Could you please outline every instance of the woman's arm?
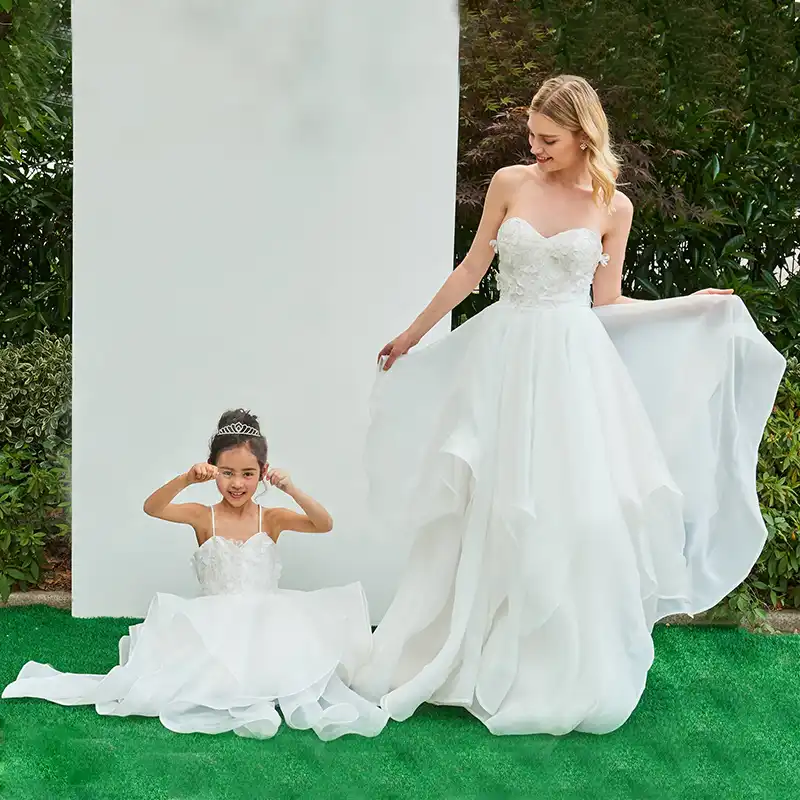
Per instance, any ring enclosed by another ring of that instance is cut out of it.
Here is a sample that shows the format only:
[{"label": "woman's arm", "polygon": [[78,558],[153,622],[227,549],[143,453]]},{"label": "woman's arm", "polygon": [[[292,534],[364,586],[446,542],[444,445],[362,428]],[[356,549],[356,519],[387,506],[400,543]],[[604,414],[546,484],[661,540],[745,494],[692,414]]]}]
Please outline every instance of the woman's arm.
[{"label": "woman's arm", "polygon": [[378,359],[385,358],[384,369],[388,370],[399,356],[403,355],[420,341],[445,315],[450,312],[477,287],[490,266],[495,254],[492,244],[507,211],[508,203],[523,174],[520,167],[508,167],[500,170],[494,175],[488,189],[479,226],[467,255],[450,275],[429,304],[406,330],[381,350]]},{"label": "woman's arm", "polygon": [[[594,306],[640,302],[650,302],[629,297],[622,295],[622,273],[626,248],[632,222],[634,208],[628,197],[618,191],[615,194],[615,212],[612,217],[612,226],[603,239],[603,250],[609,257],[608,262],[597,269],[593,283],[592,293]],[[705,288],[693,294],[728,295],[733,294],[732,289]]]},{"label": "woman's arm", "polygon": [[618,191],[614,195],[615,203],[611,226],[603,238],[603,251],[609,257],[607,263],[597,268],[592,287],[593,305],[596,306],[634,302],[640,302],[633,298],[625,297],[622,293],[622,273],[626,248],[632,222],[634,206],[628,197]]}]

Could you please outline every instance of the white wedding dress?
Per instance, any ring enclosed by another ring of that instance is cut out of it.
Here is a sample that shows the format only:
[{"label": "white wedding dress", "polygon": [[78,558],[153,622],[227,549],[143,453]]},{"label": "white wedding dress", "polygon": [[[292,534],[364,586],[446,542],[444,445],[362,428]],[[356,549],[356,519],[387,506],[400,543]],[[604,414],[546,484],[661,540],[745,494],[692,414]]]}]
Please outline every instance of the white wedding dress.
[{"label": "white wedding dress", "polygon": [[349,689],[346,684],[356,668],[370,655],[371,631],[364,593],[359,584],[307,592],[279,590],[280,562],[276,545],[259,524],[259,532],[242,543],[213,534],[193,555],[193,564],[204,595],[190,600],[164,593],[155,595],[145,619],[120,640],[120,663],[106,675],[65,674],[45,665],[28,661],[15,681],[4,689],[3,698],[35,697],[66,705],[93,704],[99,714],[122,716],[158,716],[165,727],[179,733],[220,733],[230,731],[249,738],[272,738],[281,724],[276,705],[289,727],[314,730],[323,741],[350,733],[375,737],[387,723],[387,714]]},{"label": "white wedding dress", "polygon": [[393,719],[406,720],[422,702],[466,707],[496,734],[610,732],[624,723],[638,703],[653,659],[652,626],[666,614],[700,612],[714,605],[747,576],[766,540],[755,487],[757,450],[786,362],[760,334],[739,298],[709,295],[591,309],[589,287],[605,260],[597,232],[575,228],[545,238],[521,218],[508,218],[497,235],[500,300],[439,341],[412,351],[376,380],[367,450],[371,503],[382,534],[413,539],[410,558],[394,600],[375,634],[371,659],[356,675],[354,689],[380,702]]}]

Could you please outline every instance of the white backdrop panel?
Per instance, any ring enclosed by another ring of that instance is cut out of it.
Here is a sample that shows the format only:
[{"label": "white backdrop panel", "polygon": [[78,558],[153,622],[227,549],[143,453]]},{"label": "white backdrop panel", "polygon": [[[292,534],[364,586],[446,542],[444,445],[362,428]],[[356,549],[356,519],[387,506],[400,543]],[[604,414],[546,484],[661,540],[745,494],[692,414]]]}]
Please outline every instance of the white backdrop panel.
[{"label": "white backdrop panel", "polygon": [[[408,544],[371,546],[361,457],[377,349],[410,322],[448,274],[452,261],[458,90],[456,9],[452,0],[406,0],[402,3],[331,0],[140,0],[76,0],[74,7],[75,186],[74,320],[73,613],[78,616],[142,616],[156,590],[191,595],[197,590],[187,562],[195,544],[191,530],[146,518],[141,504],[153,489],[207,456],[207,443],[221,411],[244,405],[260,415],[274,465],[290,469],[297,484],[327,504],[335,518],[335,532],[326,538],[287,534],[281,541],[285,587],[310,588],[362,580],[376,621],[385,612]],[[181,500],[216,501],[216,490],[208,484],[185,492]],[[274,488],[262,500],[265,505],[285,504]]]}]

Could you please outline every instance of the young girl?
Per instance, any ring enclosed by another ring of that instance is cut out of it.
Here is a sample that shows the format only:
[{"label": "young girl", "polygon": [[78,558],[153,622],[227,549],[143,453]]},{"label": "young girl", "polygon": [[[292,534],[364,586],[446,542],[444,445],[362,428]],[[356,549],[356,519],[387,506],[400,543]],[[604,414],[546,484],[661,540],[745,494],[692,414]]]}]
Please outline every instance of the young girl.
[{"label": "young girl", "polygon": [[[322,505],[294,486],[287,473],[268,468],[266,443],[256,417],[241,409],[223,414],[211,442],[208,462],[197,464],[153,493],[143,505],[147,515],[192,526],[200,546],[191,559],[204,596],[190,600],[159,592],[154,599],[143,623],[132,626],[120,642],[120,664],[105,675],[63,674],[46,665],[28,662],[15,682],[4,689],[3,697],[36,697],[65,705],[94,704],[99,714],[157,716],[168,729],[178,732],[222,733],[231,730],[244,737],[270,738],[280,727],[277,705],[290,728],[313,729],[323,741],[349,733],[376,736],[386,724],[387,714],[349,690],[345,683],[370,654],[371,632],[365,598],[359,584],[308,592],[282,590],[277,587],[281,569],[276,543],[283,530],[322,533],[332,530],[332,519]],[[302,514],[282,508],[264,509],[252,500],[260,479],[284,491],[298,504]],[[222,498],[215,506],[172,502],[187,485],[215,479]]]}]

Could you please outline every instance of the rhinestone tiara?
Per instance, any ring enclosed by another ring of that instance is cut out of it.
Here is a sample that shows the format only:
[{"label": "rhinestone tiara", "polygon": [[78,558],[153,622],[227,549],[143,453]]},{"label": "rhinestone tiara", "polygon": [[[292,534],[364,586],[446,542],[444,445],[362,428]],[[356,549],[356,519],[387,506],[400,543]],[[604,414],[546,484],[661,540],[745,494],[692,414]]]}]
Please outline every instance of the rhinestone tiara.
[{"label": "rhinestone tiara", "polygon": [[262,435],[258,429],[240,422],[236,422],[227,425],[217,430],[214,436],[227,435],[237,435],[261,437]]}]

